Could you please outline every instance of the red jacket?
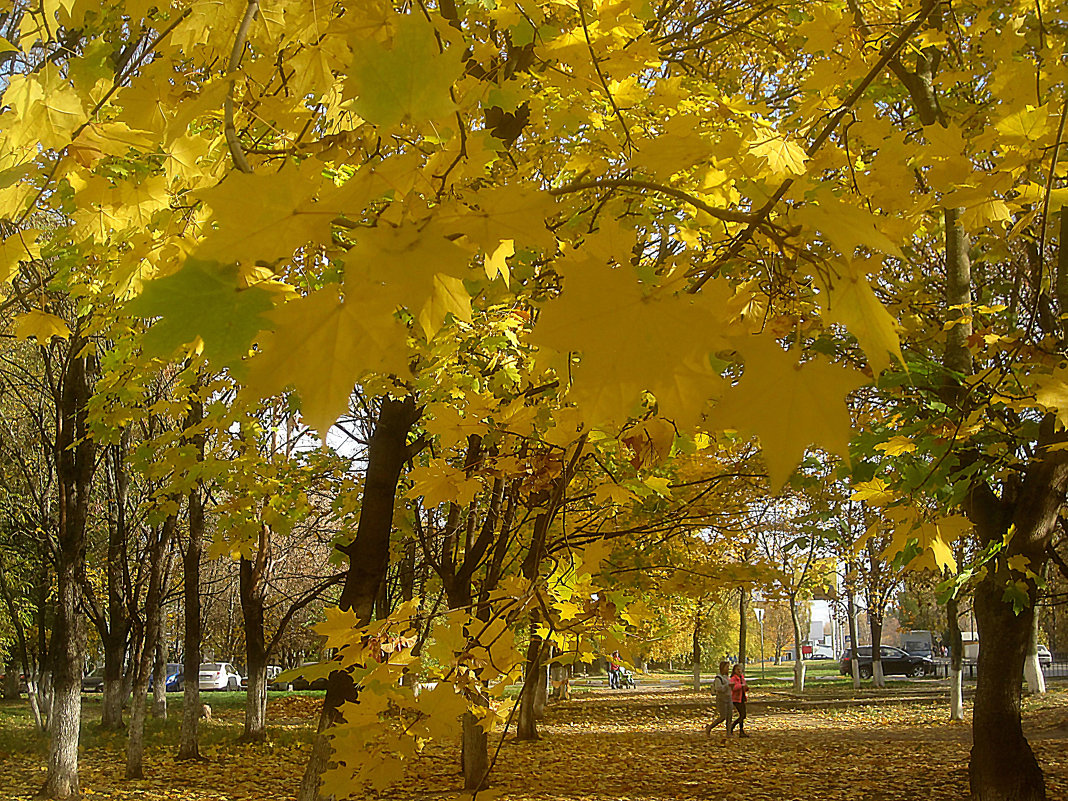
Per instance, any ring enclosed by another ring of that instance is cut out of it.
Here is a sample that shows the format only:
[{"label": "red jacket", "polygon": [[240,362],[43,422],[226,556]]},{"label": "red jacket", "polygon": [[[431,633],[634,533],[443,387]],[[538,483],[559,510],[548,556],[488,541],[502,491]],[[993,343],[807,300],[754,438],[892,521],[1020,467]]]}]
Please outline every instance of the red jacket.
[{"label": "red jacket", "polygon": [[744,676],[740,676],[736,674],[732,674],[730,678],[732,702],[737,703],[742,703],[746,701],[747,697],[747,690],[748,686]]}]

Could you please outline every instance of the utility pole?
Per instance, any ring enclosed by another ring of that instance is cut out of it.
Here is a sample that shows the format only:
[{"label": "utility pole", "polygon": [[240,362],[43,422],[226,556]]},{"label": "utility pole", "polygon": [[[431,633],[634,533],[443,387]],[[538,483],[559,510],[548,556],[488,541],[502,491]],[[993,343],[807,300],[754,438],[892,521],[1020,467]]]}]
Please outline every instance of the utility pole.
[{"label": "utility pole", "polygon": [[760,627],[761,649],[761,679],[764,680],[765,676],[764,634],[764,625],[763,625],[765,610],[763,607],[755,607],[754,612],[758,620]]}]

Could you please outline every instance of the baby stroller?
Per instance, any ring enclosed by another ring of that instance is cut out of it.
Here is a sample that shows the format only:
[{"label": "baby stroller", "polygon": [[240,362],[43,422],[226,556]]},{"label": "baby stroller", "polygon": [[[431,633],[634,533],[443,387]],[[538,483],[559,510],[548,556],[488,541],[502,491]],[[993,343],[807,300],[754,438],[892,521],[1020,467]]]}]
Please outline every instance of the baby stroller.
[{"label": "baby stroller", "polygon": [[618,673],[618,688],[623,689],[633,689],[637,687],[632,673],[621,667]]}]

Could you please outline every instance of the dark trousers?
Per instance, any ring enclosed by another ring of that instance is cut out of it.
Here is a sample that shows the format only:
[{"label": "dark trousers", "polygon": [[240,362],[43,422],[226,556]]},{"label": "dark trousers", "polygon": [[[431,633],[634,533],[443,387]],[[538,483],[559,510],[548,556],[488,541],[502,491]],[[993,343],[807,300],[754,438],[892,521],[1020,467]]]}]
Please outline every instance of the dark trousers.
[{"label": "dark trousers", "polygon": [[728,726],[728,732],[731,732],[737,726],[740,732],[744,732],[744,721],[746,717],[746,701],[741,702],[734,702],[734,708],[737,714],[736,719],[730,722]]}]

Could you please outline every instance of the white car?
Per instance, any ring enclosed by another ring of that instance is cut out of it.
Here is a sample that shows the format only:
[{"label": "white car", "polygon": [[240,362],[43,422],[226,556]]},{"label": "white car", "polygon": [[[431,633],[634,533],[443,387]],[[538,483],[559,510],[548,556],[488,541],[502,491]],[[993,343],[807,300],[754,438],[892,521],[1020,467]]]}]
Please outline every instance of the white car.
[{"label": "white car", "polygon": [[241,676],[231,664],[213,662],[211,663],[201,663],[199,671],[199,686],[201,690],[229,690],[236,691],[240,689],[241,683]]},{"label": "white car", "polygon": [[1037,644],[1037,653],[1040,666],[1049,667],[1052,663],[1052,655],[1048,647],[1042,644]]}]

